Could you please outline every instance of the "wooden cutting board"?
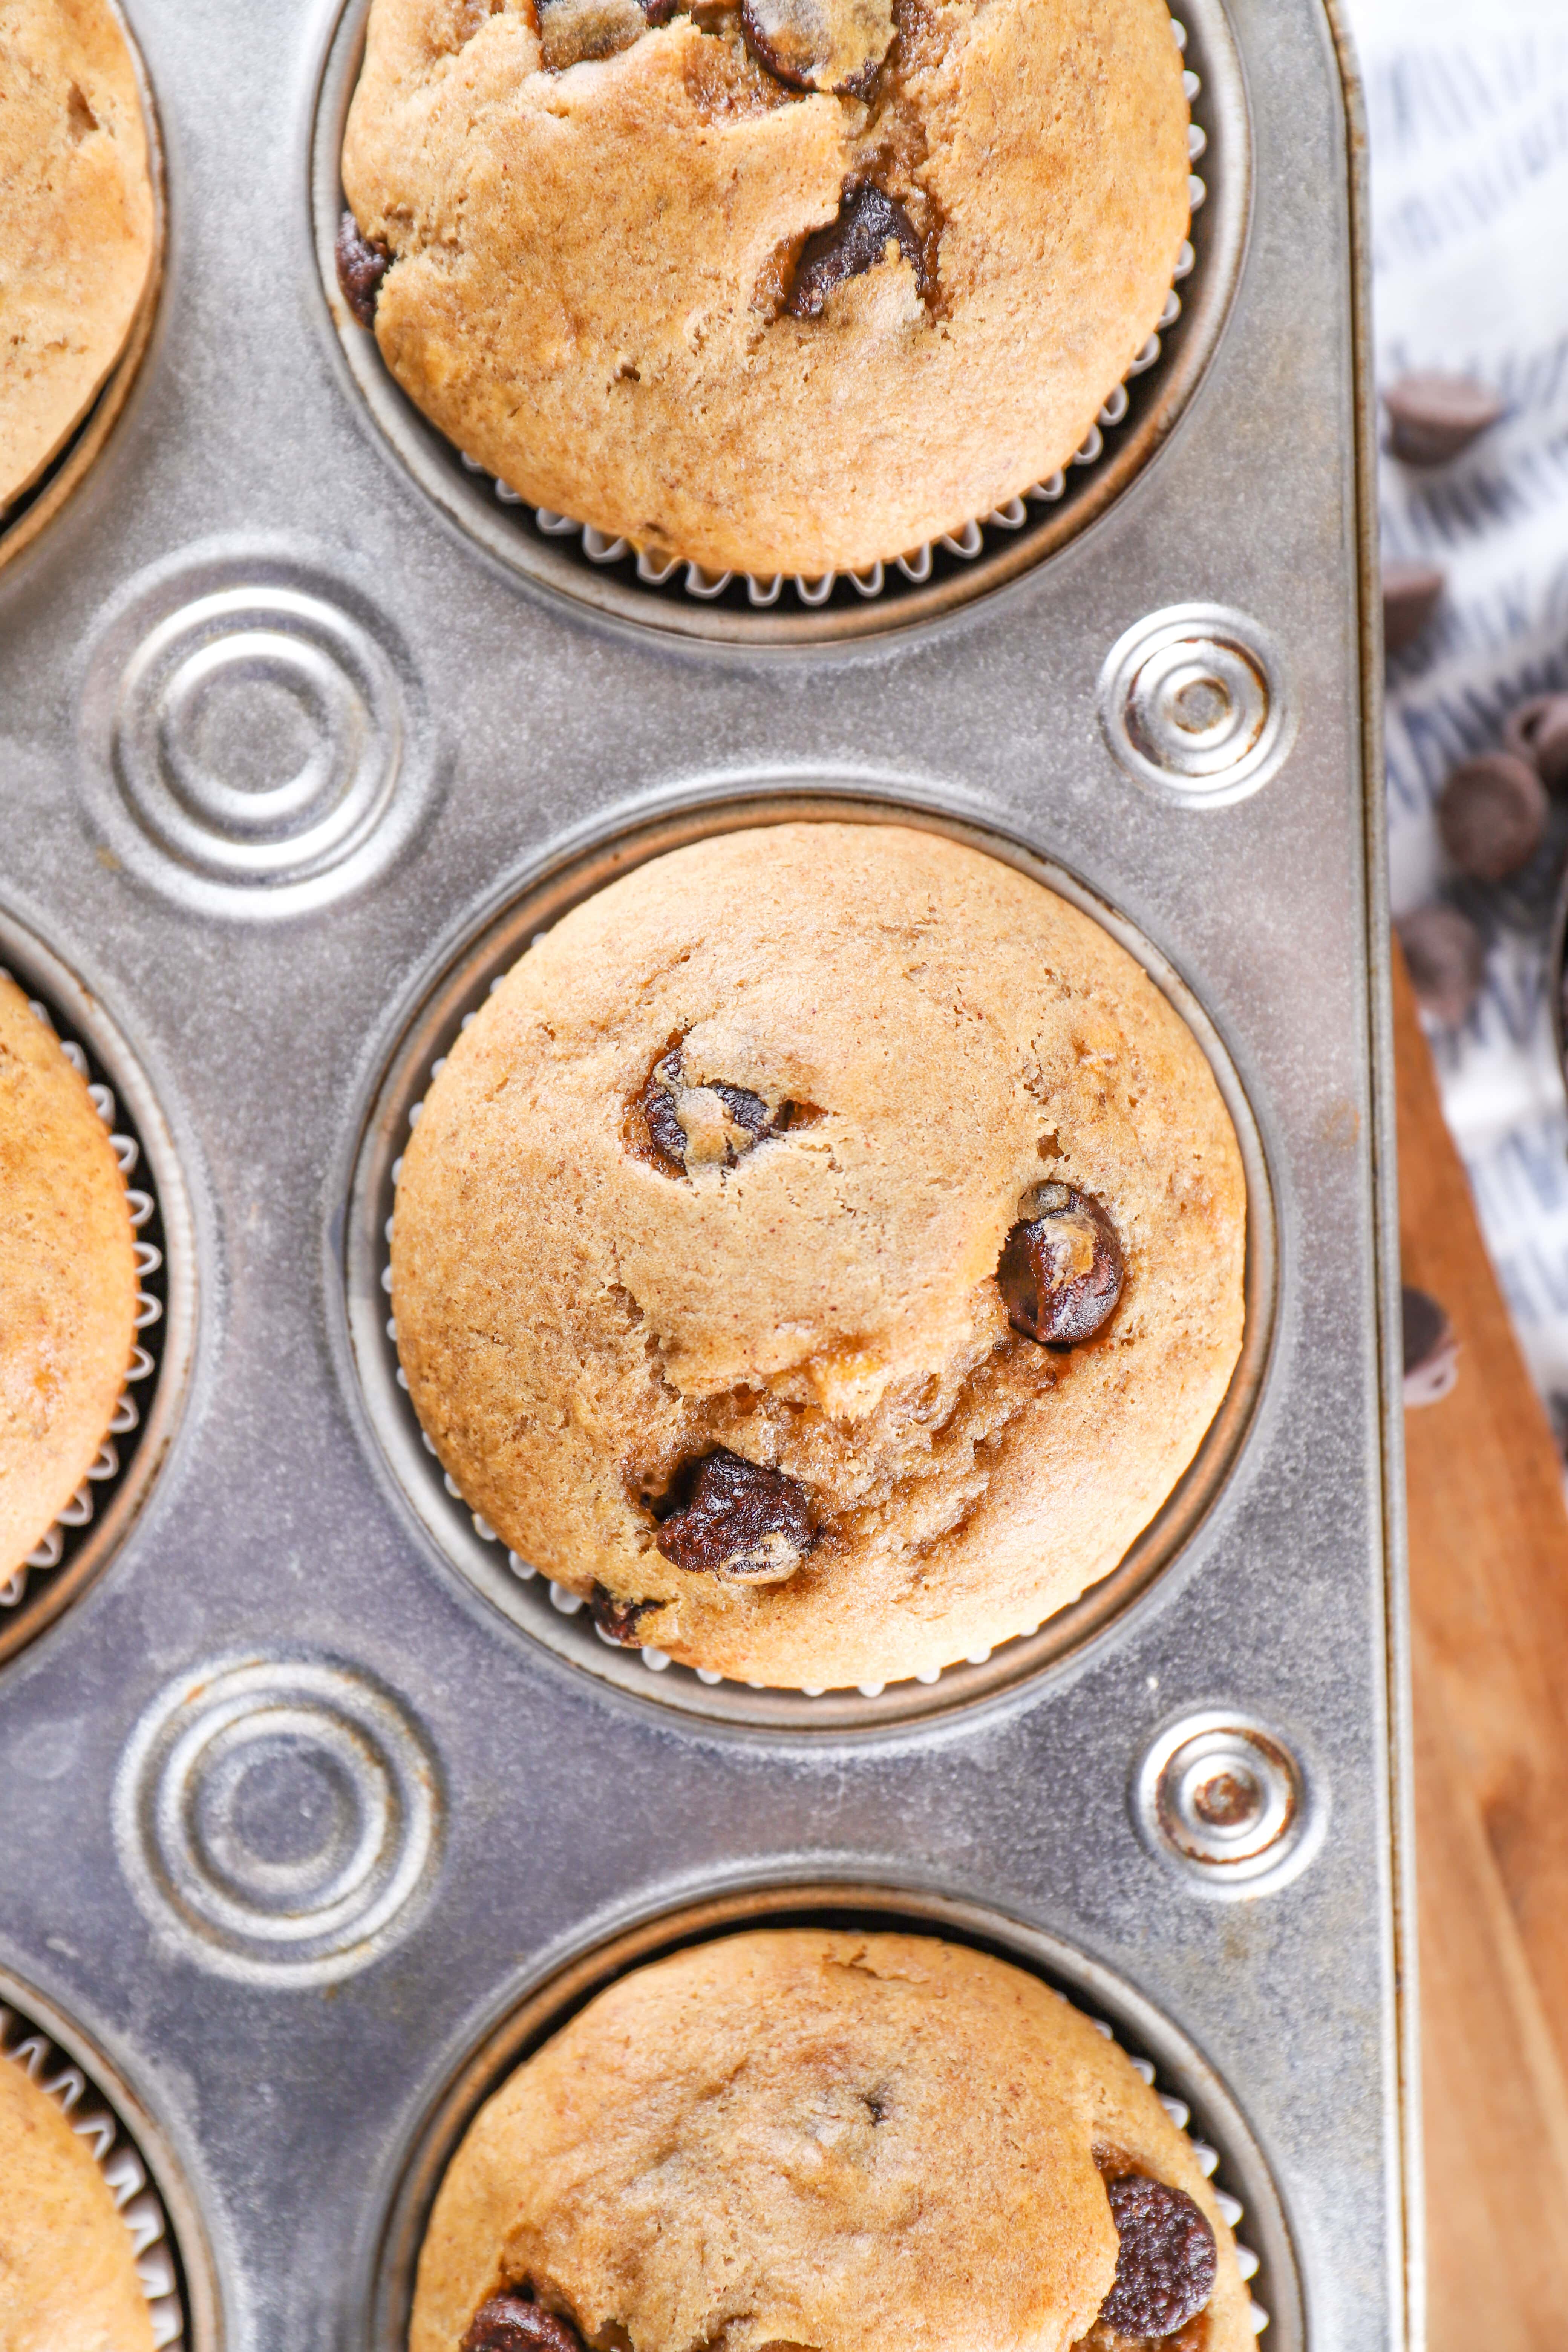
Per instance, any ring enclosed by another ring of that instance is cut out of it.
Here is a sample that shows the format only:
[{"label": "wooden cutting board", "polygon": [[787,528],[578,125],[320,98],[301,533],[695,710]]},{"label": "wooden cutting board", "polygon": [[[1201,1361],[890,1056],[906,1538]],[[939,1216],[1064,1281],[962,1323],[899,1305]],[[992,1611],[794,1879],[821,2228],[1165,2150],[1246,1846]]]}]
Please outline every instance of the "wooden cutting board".
[{"label": "wooden cutting board", "polygon": [[1430,2341],[1435,2352],[1557,2352],[1568,2330],[1568,1525],[1562,1471],[1544,1411],[1525,1370],[1477,1223],[1466,1177],[1443,1120],[1430,1057],[1396,946],[1394,984],[1401,1231],[1405,1279],[1436,1297],[1450,1314],[1461,1349],[1458,1381],[1447,1400],[1406,1413]]}]

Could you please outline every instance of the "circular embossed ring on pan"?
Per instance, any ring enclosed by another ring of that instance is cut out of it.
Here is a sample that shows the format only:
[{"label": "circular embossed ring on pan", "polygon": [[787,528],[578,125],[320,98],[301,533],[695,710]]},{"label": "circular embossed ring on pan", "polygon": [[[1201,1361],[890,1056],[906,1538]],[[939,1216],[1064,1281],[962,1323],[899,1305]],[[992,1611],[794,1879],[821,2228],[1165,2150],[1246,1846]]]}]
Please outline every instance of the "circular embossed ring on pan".
[{"label": "circular embossed ring on pan", "polygon": [[279,1656],[226,1661],[195,1671],[163,1694],[137,1729],[121,1770],[114,1808],[121,1863],[144,1906],[208,1967],[255,1982],[321,1983],[365,1967],[406,1927],[434,1873],[440,1807],[435,1765],[398,1703],[352,1668],[328,1660]]},{"label": "circular embossed ring on pan", "polygon": [[1112,1970],[1048,1931],[1025,1925],[977,1903],[927,1892],[846,1883],[748,1886],[647,1918],[557,1964],[549,1975],[515,1984],[437,2086],[401,2147],[391,2152],[387,2179],[369,2209],[384,2216],[362,2249],[351,2306],[364,2315],[353,2352],[384,2352],[406,2344],[417,2262],[433,2203],[448,2164],[477,2112],[519,2065],[612,1980],[682,1948],[749,1928],[806,1927],[932,1935],[978,1947],[1039,1977],[1097,2022],[1128,2054],[1178,2129],[1187,2133],[1199,2168],[1210,2179],[1248,2286],[1253,2332],[1268,2327],[1270,2352],[1301,2352],[1306,2337],[1300,2278],[1288,2222],[1267,2160],[1227,2084],[1164,2013]]},{"label": "circular embossed ring on pan", "polygon": [[136,872],[212,912],[267,915],[316,905],[359,885],[395,856],[421,818],[432,779],[421,698],[408,656],[388,621],[353,590],[298,560],[262,550],[253,555],[183,558],[133,585],[102,631],[90,665],[81,711],[88,792],[110,845]]},{"label": "circular embossed ring on pan", "polygon": [[[510,1621],[560,1657],[640,1698],[739,1724],[808,1732],[878,1729],[989,1698],[1076,1651],[1136,1599],[1193,1537],[1211,1508],[1242,1445],[1268,1361],[1275,1288],[1274,1215],[1262,1143],[1239,1077],[1205,1013],[1152,943],[1074,877],[1012,840],[923,807],[826,783],[819,789],[783,788],[676,808],[556,858],[477,920],[467,943],[413,994],[355,1143],[341,1278],[328,1291],[343,1302],[340,1357],[395,1484],[442,1557]],[[1162,1507],[1110,1574],[1034,1631],[931,1677],[855,1690],[801,1692],[752,1687],[674,1664],[657,1650],[625,1649],[601,1636],[582,1600],[508,1551],[443,1472],[412,1411],[389,1315],[389,1228],[400,1158],[429,1084],[456,1037],[533,938],[587,896],[638,864],[711,833],[809,819],[928,825],[1015,866],[1080,908],[1111,934],[1167,996],[1206,1055],[1237,1135],[1248,1196],[1243,1349],[1226,1396],[1194,1458]]]},{"label": "circular embossed ring on pan", "polygon": [[11,1656],[54,1621],[107,1565],[142,1509],[178,1426],[195,1345],[196,1273],[191,1208],[173,1139],[153,1087],[100,999],[29,930],[0,909],[0,964],[47,1015],[68,1056],[86,1077],[127,1182],[137,1266],[136,1325],[131,1365],[105,1439],[81,1486],[22,1565],[0,1584],[0,1662]]},{"label": "circular embossed ring on pan", "polygon": [[313,127],[310,192],[324,328],[333,335],[344,368],[385,441],[427,497],[507,569],[605,614],[690,638],[752,646],[824,644],[891,631],[942,615],[1041,563],[1105,512],[1164,444],[1196,391],[1221,336],[1241,268],[1250,208],[1251,144],[1245,82],[1223,0],[1182,0],[1189,97],[1201,90],[1188,146],[1195,165],[1187,275],[1171,295],[1156,332],[1061,473],[985,517],[957,527],[942,541],[864,574],[784,584],[708,576],[681,562],[650,570],[626,541],[526,504],[475,469],[405,394],[382,361],[375,339],[350,316],[336,282],[333,246],[344,206],[340,163],[345,125],[363,57],[369,0],[346,0],[323,64]]}]

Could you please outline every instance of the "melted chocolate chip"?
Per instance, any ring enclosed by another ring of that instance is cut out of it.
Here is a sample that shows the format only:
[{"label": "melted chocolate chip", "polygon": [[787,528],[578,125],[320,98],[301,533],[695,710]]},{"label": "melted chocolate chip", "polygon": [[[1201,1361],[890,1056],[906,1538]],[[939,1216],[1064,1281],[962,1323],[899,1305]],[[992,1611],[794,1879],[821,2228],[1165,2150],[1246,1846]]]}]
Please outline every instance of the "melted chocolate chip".
[{"label": "melted chocolate chip", "polygon": [[571,2325],[523,2296],[509,2291],[496,2294],[479,2307],[460,2343],[459,2352],[583,2352],[582,2341]]},{"label": "melted chocolate chip", "polygon": [[342,216],[334,246],[338,279],[344,299],[356,320],[365,329],[374,329],[376,303],[382,281],[394,258],[389,248],[382,242],[363,237],[353,212],[345,209]]},{"label": "melted chocolate chip", "polygon": [[595,1624],[607,1639],[623,1646],[640,1647],[644,1639],[639,1629],[645,1618],[668,1605],[661,1601],[632,1601],[615,1595],[603,1583],[595,1582],[590,1599],[590,1608]]},{"label": "melted chocolate chip", "polygon": [[1060,1349],[1089,1338],[1100,1329],[1118,1305],[1125,1270],[1117,1233],[1099,1203],[1064,1184],[1041,1184],[1025,1200],[1029,1214],[1009,1231],[998,1265],[997,1278],[1012,1328],[1037,1342]]},{"label": "melted chocolate chip", "polygon": [[891,42],[894,27],[891,0],[742,0],[741,27],[745,43],[760,64],[780,79],[795,87],[854,96],[866,96]]},{"label": "melted chocolate chip", "polygon": [[747,1089],[715,1079],[691,1085],[685,1076],[680,1048],[673,1048],[656,1064],[637,1100],[652,1147],[672,1173],[689,1173],[699,1165],[736,1166],[742,1154],[795,1122],[804,1108],[786,1102],[774,1115],[763,1097]]},{"label": "melted chocolate chip", "polygon": [[1396,926],[1416,998],[1423,1010],[1446,1026],[1457,1026],[1468,1017],[1479,990],[1485,962],[1485,945],[1479,928],[1458,908],[1436,903],[1415,910]]},{"label": "melted chocolate chip", "polygon": [[1390,423],[1389,447],[1396,457],[1418,467],[1442,464],[1459,455],[1503,415],[1505,404],[1486,387],[1468,378],[1435,373],[1416,373],[1402,378],[1383,396]]},{"label": "melted chocolate chip", "polygon": [[1214,2289],[1218,2263],[1214,2231],[1198,2206],[1185,2193],[1142,2175],[1128,2174],[1108,2182],[1106,2191],[1119,2239],[1115,2281],[1100,2309],[1100,2319],[1122,2334],[1137,2337],[1163,2337],[1183,2327],[1203,2309]]},{"label": "melted chocolate chip", "polygon": [[1482,882],[1496,883],[1510,877],[1529,863],[1540,846],[1547,825],[1548,803],[1545,790],[1533,767],[1510,751],[1485,753],[1460,765],[1448,777],[1437,803],[1437,828],[1445,848],[1460,871]]},{"label": "melted chocolate chip", "polygon": [[1561,796],[1568,793],[1568,694],[1558,692],[1535,696],[1515,709],[1504,726],[1505,749],[1532,764],[1550,793]]},{"label": "melted chocolate chip", "polygon": [[854,188],[844,197],[836,222],[809,237],[801,254],[786,309],[795,318],[819,317],[830,292],[851,278],[866,272],[884,261],[889,242],[897,245],[899,255],[913,266],[920,292],[925,292],[923,256],[920,239],[903,205],[876,187],[866,185]]},{"label": "melted chocolate chip", "polygon": [[721,1449],[704,1458],[694,1469],[686,1503],[665,1518],[656,1538],[658,1552],[682,1570],[711,1573],[728,1580],[753,1583],[780,1582],[795,1572],[818,1538],[806,1492],[788,1475]]},{"label": "melted chocolate chip", "polygon": [[1416,563],[1390,563],[1384,567],[1382,587],[1385,653],[1393,656],[1405,650],[1418,639],[1433,616],[1444,591],[1446,575],[1438,567]]}]

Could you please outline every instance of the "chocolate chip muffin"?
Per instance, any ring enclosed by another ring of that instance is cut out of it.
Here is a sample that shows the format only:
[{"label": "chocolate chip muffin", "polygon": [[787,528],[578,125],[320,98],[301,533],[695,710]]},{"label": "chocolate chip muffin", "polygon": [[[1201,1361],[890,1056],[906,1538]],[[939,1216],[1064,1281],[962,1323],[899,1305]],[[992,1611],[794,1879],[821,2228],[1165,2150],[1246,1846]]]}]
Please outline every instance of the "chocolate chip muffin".
[{"label": "chocolate chip muffin", "polygon": [[714,836],[646,864],[584,902],[531,946],[457,1044],[427,1096],[403,1163],[391,1243],[398,1349],[418,1415],[462,1496],[526,1559],[591,1601],[602,1633],[731,1677],[791,1687],[878,1684],[931,1671],[1034,1627],[1113,1568],[1188,1465],[1227,1386],[1242,1338],[1246,1194],[1236,1138],[1205,1057],[1163,996],[1100,926],[1011,866],[934,832],[899,825],[803,822]]},{"label": "chocolate chip muffin", "polygon": [[443,2180],[420,2257],[409,2352],[581,2352],[584,2343],[647,2352],[796,2346],[824,2352],[1038,2352],[1038,2347],[1154,2346],[1178,2352],[1249,2352],[1248,2301],[1228,2231],[1190,2147],[1124,2055],[1065,2000],[1015,1966],[931,1937],[801,1929],[738,1934],[641,1969],[613,1984],[514,2074],[477,2117]]},{"label": "chocolate chip muffin", "polygon": [[1066,463],[1156,322],[1188,224],[1187,107],[1164,0],[373,0],[364,65],[349,118],[342,166],[349,205],[338,257],[344,293],[406,393],[462,450],[531,501],[665,554],[761,575],[866,569],[984,515]]},{"label": "chocolate chip muffin", "polygon": [[108,1428],[132,1351],[136,1286],[133,1243],[124,1180],[84,1081],[14,982],[0,973],[0,1583],[26,1558],[85,1476]]},{"label": "chocolate chip muffin", "polygon": [[37,480],[82,420],[126,344],[149,285],[153,248],[154,214],[146,132],[133,64],[118,20],[104,0],[0,0],[0,514]]},{"label": "chocolate chip muffin", "polygon": [[8,2352],[154,2352],[152,2316],[136,2273],[132,2240],[87,2141],[76,2135],[62,2110],[7,2056],[0,2053],[0,2341]]}]

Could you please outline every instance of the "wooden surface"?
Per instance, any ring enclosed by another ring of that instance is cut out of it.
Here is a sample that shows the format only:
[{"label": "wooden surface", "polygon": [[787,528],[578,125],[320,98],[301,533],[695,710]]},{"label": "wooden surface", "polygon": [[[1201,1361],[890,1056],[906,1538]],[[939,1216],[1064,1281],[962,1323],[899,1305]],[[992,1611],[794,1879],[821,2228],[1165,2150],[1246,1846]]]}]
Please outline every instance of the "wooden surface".
[{"label": "wooden surface", "polygon": [[1442,1119],[1431,1063],[1396,947],[1395,1006],[1401,1226],[1405,1279],[1437,1297],[1451,1315],[1461,1349],[1458,1382],[1445,1401],[1405,1413],[1410,1546],[1430,2339],[1435,2352],[1558,2352],[1568,2335],[1568,1518],[1558,1457],[1478,1230],[1466,1177]]}]

